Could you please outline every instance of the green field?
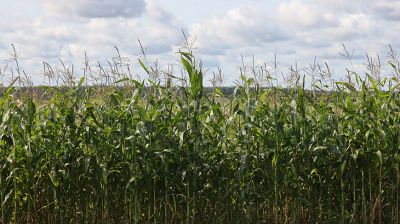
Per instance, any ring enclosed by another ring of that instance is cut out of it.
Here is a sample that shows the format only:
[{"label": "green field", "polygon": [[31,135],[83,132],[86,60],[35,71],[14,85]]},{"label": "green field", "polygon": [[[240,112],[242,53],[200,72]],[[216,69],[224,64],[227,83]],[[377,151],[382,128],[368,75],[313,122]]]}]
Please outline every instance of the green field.
[{"label": "green field", "polygon": [[[67,87],[18,88],[11,85],[3,90],[0,99],[0,181],[1,223],[400,223],[400,111],[399,80],[394,77],[378,79],[371,74],[361,76],[350,72],[352,79],[346,82],[321,81],[319,87],[306,88],[305,78],[299,77],[290,88],[261,88],[256,78],[242,72],[241,81],[230,96],[224,96],[218,85],[206,92],[203,86],[203,74],[191,52],[180,52],[180,60],[187,76],[186,86],[175,83],[172,74],[163,83],[157,81],[143,82],[123,77],[107,86],[85,87],[85,78]],[[142,70],[150,75],[156,71],[140,60]],[[400,73],[395,63],[390,63],[395,73]],[[322,83],[333,83],[329,87]]]}]

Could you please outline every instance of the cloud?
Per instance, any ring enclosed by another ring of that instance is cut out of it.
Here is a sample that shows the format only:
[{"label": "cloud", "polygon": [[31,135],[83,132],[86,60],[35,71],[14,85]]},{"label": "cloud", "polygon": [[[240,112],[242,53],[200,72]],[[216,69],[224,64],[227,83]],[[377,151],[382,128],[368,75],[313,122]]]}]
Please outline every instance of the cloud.
[{"label": "cloud", "polygon": [[267,16],[264,12],[254,7],[247,6],[230,10],[224,15],[220,17],[216,17],[202,23],[194,24],[192,27],[191,34],[197,37],[198,41],[198,48],[204,52],[202,53],[217,54],[223,51],[232,48],[248,47],[257,45],[261,47],[266,43],[272,43],[286,39],[284,35],[274,23],[271,18]]},{"label": "cloud", "polygon": [[284,2],[279,5],[276,12],[276,17],[279,21],[285,25],[290,26],[312,27],[318,24],[323,17],[319,14],[316,8],[309,5],[305,4],[300,1],[292,1],[288,2]]},{"label": "cloud", "polygon": [[329,46],[336,43],[346,42],[375,36],[378,29],[377,24],[371,17],[367,15],[362,13],[356,14],[348,14],[338,18],[331,24],[320,27],[317,29],[294,29],[294,41],[298,41],[299,45],[305,45],[309,47],[316,48],[328,47]]},{"label": "cloud", "polygon": [[45,6],[46,10],[50,15],[64,17],[79,17],[86,18],[119,17],[138,17],[144,12],[145,8],[145,0],[61,0],[57,1],[51,0],[42,0]]},{"label": "cloud", "polygon": [[346,0],[312,0],[313,4],[318,6],[319,9],[328,10],[336,13],[337,14],[349,13],[353,14],[362,13],[375,17],[376,20],[391,20],[396,21],[400,19],[400,1],[396,0],[376,0],[372,1],[358,0],[354,0],[350,1]]},{"label": "cloud", "polygon": [[[379,28],[374,14],[368,13],[359,0],[350,1],[340,0],[313,0],[307,1],[293,0],[280,3],[277,7],[274,19],[287,33],[286,35],[291,36],[290,41],[297,44],[298,47],[306,46],[312,50],[318,50],[329,47],[334,44],[344,42],[350,42],[358,39],[375,37]],[[355,4],[359,7],[354,7]]]},{"label": "cloud", "polygon": [[[85,0],[77,6],[71,6],[72,2],[60,1],[58,6],[54,3],[50,4],[50,0],[45,0],[46,5],[38,4],[45,9],[61,10],[65,6],[71,7],[61,17],[52,13],[34,15],[25,13],[7,12],[2,15],[6,18],[18,18],[12,26],[4,20],[0,21],[0,31],[2,35],[0,39],[0,60],[5,60],[9,58],[12,50],[10,44],[14,43],[21,62],[21,66],[33,76],[34,80],[40,82],[40,77],[36,74],[40,74],[42,67],[42,61],[46,61],[53,65],[59,65],[59,58],[68,64],[74,64],[77,71],[81,69],[85,50],[90,60],[94,63],[98,60],[104,64],[117,54],[114,45],[118,47],[121,54],[129,57],[135,61],[136,56],[140,51],[138,40],[139,38],[145,48],[150,60],[160,58],[160,63],[167,60],[172,61],[166,55],[175,56],[173,52],[174,46],[178,45],[182,39],[181,30],[185,25],[173,14],[158,5],[155,1],[149,0],[142,4],[141,1],[132,1],[126,4],[121,1],[114,1],[115,5],[109,7],[116,9],[123,7],[144,6],[141,10],[141,16],[137,13],[118,13],[108,12],[99,15],[80,9],[91,1]],[[93,6],[101,11],[108,4],[113,1],[99,1]],[[5,64],[0,61],[0,68]]]},{"label": "cloud", "polygon": [[3,33],[1,41],[4,45],[8,45],[14,43],[17,49],[21,50],[21,56],[25,58],[34,57],[41,57],[45,58],[56,57],[58,56],[61,49],[66,43],[76,41],[78,40],[79,32],[75,29],[66,25],[53,26],[49,26],[43,19],[37,18],[33,20],[28,20],[28,19],[20,21],[19,29],[15,30],[9,30]]},{"label": "cloud", "polygon": [[[170,11],[161,6],[160,0],[59,0],[37,0],[43,4],[30,4],[36,9],[20,9],[16,3],[15,10],[6,10],[2,16],[6,19],[0,21],[0,59],[7,59],[11,50],[10,43],[14,43],[21,57],[21,63],[27,62],[26,70],[32,71],[36,63],[40,70],[42,60],[58,63],[58,57],[73,63],[78,67],[81,65],[85,49],[90,59],[105,62],[115,56],[114,46],[118,46],[121,53],[134,59],[136,54],[140,51],[137,39],[140,39],[149,57],[149,61],[156,59],[164,63],[174,63],[176,58],[174,53],[183,41],[181,29],[193,36],[197,37],[195,53],[204,63],[205,68],[223,67],[228,81],[237,78],[237,69],[241,63],[241,56],[251,61],[253,55],[257,61],[272,61],[275,52],[283,67],[287,67],[298,61],[301,66],[313,61],[314,56],[335,63],[339,68],[341,58],[337,53],[342,52],[341,43],[356,51],[354,59],[358,61],[364,58],[366,51],[384,54],[387,49],[384,45],[391,44],[396,49],[400,48],[397,38],[400,31],[400,1],[390,0],[365,1],[359,0],[289,0],[272,3],[258,0],[248,1],[240,0],[230,1],[225,8],[214,9],[215,16],[205,13],[203,9],[195,18],[181,19],[180,9],[171,9],[177,6],[172,4]],[[189,21],[198,21],[194,25]],[[14,21],[11,27],[9,20]]]},{"label": "cloud", "polygon": [[354,39],[358,37],[366,35],[368,36],[373,35],[374,27],[376,23],[375,23],[371,17],[367,15],[362,13],[357,13],[359,14],[350,14],[339,19],[338,23],[337,30],[336,30],[339,34],[347,39]]},{"label": "cloud", "polygon": [[95,51],[103,46],[119,46],[124,53],[135,54],[139,51],[138,38],[144,46],[147,54],[152,55],[169,54],[172,50],[174,45],[178,44],[180,39],[181,31],[184,26],[181,21],[177,19],[174,15],[165,10],[153,1],[147,1],[145,12],[142,19],[132,18],[94,18],[92,19],[82,27],[83,33],[80,38],[79,45],[80,45],[89,51]]},{"label": "cloud", "polygon": [[400,19],[400,2],[396,0],[378,0],[373,2],[377,12],[385,19],[397,21]]},{"label": "cloud", "polygon": [[[19,17],[12,29],[4,20],[0,21],[0,30],[2,34],[0,41],[0,46],[6,46],[13,42],[21,52],[21,56],[40,58],[46,60],[63,56],[80,57],[85,49],[92,57],[111,57],[115,52],[112,46],[119,46],[121,51],[131,54],[136,54],[139,50],[138,39],[140,39],[146,48],[148,54],[162,54],[171,52],[173,48],[180,41],[181,29],[185,26],[175,16],[158,5],[155,1],[149,0],[144,1],[132,0],[128,1],[124,0],[111,1],[107,0],[85,0],[79,1],[75,0],[54,2],[49,0],[43,0],[46,9],[61,10],[67,7],[67,13],[76,13],[82,16],[95,16],[84,20],[74,17],[68,20],[61,19],[53,14],[48,14],[32,18],[26,15],[10,12],[3,16],[10,17]],[[135,13],[124,14],[124,12],[133,12],[135,7],[142,12],[143,17],[124,17],[130,15],[135,15]],[[99,9],[96,15],[85,11]],[[84,8],[93,2],[91,10]],[[113,13],[120,8],[125,8],[119,13]],[[105,6],[109,6],[107,11]],[[100,12],[104,10],[109,12]]]}]

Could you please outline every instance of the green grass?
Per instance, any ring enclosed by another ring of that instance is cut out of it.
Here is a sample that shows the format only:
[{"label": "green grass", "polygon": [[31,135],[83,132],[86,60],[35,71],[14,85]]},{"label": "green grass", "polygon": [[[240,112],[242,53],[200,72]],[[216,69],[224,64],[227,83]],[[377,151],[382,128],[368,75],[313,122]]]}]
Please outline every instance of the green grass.
[{"label": "green grass", "polygon": [[[336,82],[329,91],[321,85],[318,91],[304,89],[303,78],[298,78],[292,88],[260,88],[256,79],[247,77],[244,69],[235,96],[225,98],[218,87],[210,93],[205,92],[203,86],[203,73],[189,50],[180,54],[181,62],[188,76],[187,87],[173,84],[171,75],[164,84],[153,80],[149,86],[125,76],[105,87],[83,87],[84,79],[66,89],[47,88],[45,101],[32,91],[11,86],[6,89],[0,98],[0,195],[2,223],[399,223],[400,143],[400,113],[399,80],[395,78],[378,80],[368,75],[364,78],[352,73],[353,82]],[[146,73],[154,75],[156,71],[141,60],[140,64]],[[391,63],[397,74],[400,69]]]}]

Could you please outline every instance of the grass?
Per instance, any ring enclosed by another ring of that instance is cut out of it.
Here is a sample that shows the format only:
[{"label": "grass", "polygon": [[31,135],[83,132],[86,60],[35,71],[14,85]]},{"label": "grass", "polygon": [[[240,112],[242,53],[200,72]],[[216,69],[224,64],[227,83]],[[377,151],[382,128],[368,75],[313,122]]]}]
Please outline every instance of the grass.
[{"label": "grass", "polygon": [[[85,77],[76,82],[72,70],[64,66],[63,78],[54,76],[55,72],[47,63],[45,67],[49,80],[62,79],[67,88],[45,87],[42,92],[28,86],[23,90],[16,86],[24,75],[20,68],[17,72],[17,82],[7,87],[0,98],[0,195],[2,223],[399,223],[400,143],[400,112],[399,79],[395,77],[382,79],[371,72],[364,77],[349,72],[349,82],[334,82],[326,70],[318,70],[311,89],[305,89],[305,81],[294,68],[290,74],[292,85],[287,89],[272,86],[261,88],[260,80],[270,81],[264,70],[253,67],[243,69],[233,97],[225,97],[217,84],[222,74],[215,74],[213,92],[206,92],[203,83],[204,74],[190,49],[178,52],[186,76],[185,80],[151,66],[142,58],[139,64],[151,78],[148,83],[130,77],[119,55],[109,69],[98,68],[106,85],[85,86],[92,70],[86,67]],[[400,73],[398,64],[393,60],[389,60],[395,75]],[[164,81],[158,78],[164,74]]]}]

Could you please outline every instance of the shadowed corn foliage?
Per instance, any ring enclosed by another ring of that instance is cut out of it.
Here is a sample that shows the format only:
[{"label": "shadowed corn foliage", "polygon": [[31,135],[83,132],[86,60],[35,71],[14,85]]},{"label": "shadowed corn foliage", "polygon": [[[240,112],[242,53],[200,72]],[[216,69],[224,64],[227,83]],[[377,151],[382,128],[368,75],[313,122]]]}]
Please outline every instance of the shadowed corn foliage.
[{"label": "shadowed corn foliage", "polygon": [[[188,87],[175,86],[169,81],[162,85],[155,81],[145,87],[145,83],[124,77],[108,88],[90,87],[82,88],[84,78],[76,86],[64,89],[48,87],[49,99],[42,100],[25,91],[21,94],[20,89],[10,86],[0,98],[0,195],[2,223],[399,223],[400,105],[398,78],[377,80],[368,75],[363,79],[354,73],[354,82],[337,82],[334,91],[306,91],[301,79],[290,89],[260,88],[255,79],[243,75],[234,97],[225,98],[218,87],[211,93],[204,93],[202,72],[191,52],[179,52],[182,64],[188,76]],[[140,59],[140,64],[146,73],[154,72]]]}]

